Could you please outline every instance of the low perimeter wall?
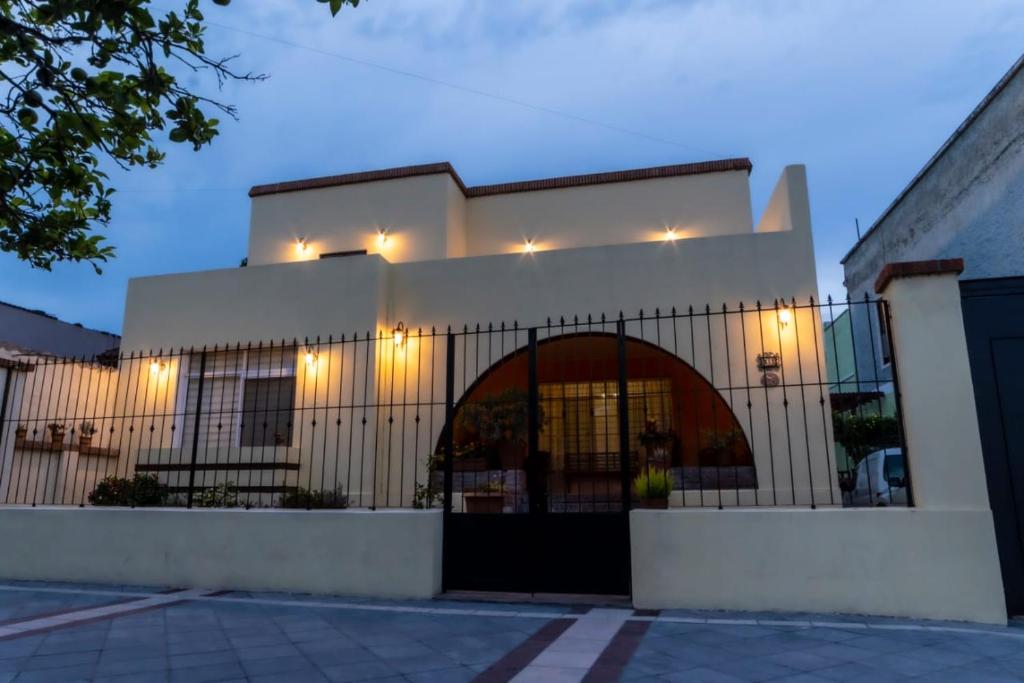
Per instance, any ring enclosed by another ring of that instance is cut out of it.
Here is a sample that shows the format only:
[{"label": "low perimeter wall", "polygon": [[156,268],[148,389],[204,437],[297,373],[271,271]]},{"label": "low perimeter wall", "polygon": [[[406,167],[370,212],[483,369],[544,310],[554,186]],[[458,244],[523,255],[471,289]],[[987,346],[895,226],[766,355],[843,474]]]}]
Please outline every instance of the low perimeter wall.
[{"label": "low perimeter wall", "polygon": [[1007,620],[991,512],[974,510],[870,509],[772,509],[631,511],[633,600],[638,608],[682,608],[865,614],[1006,624]]},{"label": "low perimeter wall", "polygon": [[56,508],[5,508],[0,511],[0,579],[60,580],[162,586],[244,589],[405,598],[429,598],[441,591],[442,514],[439,510],[333,511],[138,509]]}]

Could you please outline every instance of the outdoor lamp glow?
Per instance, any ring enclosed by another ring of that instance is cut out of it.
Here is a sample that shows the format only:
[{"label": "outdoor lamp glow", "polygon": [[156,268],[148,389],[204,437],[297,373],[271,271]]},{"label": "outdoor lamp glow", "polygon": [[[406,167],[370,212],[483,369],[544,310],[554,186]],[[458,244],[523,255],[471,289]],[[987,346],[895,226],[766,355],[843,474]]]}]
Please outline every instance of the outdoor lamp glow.
[{"label": "outdoor lamp glow", "polygon": [[380,229],[377,236],[377,244],[378,248],[383,249],[387,246],[388,240],[388,236],[386,231]]},{"label": "outdoor lamp glow", "polygon": [[787,306],[783,306],[778,312],[778,322],[781,327],[787,327],[792,320],[792,313],[791,309]]},{"label": "outdoor lamp glow", "polygon": [[167,363],[158,359],[153,359],[150,363],[150,372],[154,377],[157,376],[166,369]]},{"label": "outdoor lamp glow", "polygon": [[298,238],[296,242],[295,248],[298,255],[305,256],[309,248],[306,238]]},{"label": "outdoor lamp glow", "polygon": [[305,363],[307,367],[311,369],[315,367],[317,363],[318,359],[318,355],[311,347],[306,347],[304,354]]},{"label": "outdoor lamp glow", "polygon": [[402,347],[406,340],[406,331],[402,322],[398,322],[397,326],[393,329],[393,338],[396,347]]},{"label": "outdoor lamp glow", "polygon": [[536,248],[533,240],[528,238],[525,242],[523,249],[524,253],[533,253]]},{"label": "outdoor lamp glow", "polygon": [[665,231],[664,240],[667,241],[675,241],[679,236],[675,227],[667,227]]}]

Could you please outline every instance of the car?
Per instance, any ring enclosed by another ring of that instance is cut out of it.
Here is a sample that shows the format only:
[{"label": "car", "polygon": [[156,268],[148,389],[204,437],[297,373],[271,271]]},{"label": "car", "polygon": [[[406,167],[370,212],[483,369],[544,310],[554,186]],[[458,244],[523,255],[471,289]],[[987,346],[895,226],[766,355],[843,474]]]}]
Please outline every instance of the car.
[{"label": "car", "polygon": [[852,506],[883,506],[907,504],[907,483],[905,459],[901,448],[885,448],[870,453],[859,462],[855,471],[855,481],[851,498]]}]

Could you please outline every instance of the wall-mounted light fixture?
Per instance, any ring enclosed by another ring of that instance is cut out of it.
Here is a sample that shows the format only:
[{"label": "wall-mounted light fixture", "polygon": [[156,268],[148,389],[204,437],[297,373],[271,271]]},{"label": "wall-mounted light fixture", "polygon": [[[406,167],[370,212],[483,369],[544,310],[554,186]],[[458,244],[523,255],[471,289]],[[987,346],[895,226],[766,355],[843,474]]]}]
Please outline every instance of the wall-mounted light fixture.
[{"label": "wall-mounted light fixture", "polygon": [[308,253],[310,248],[308,242],[306,238],[297,238],[295,248],[297,255],[305,257]]},{"label": "wall-mounted light fixture", "polygon": [[406,330],[403,323],[400,321],[394,329],[393,332],[393,339],[396,347],[401,348],[405,345],[406,339]]},{"label": "wall-mounted light fixture", "polygon": [[536,246],[533,239],[527,239],[524,244],[523,249],[523,253],[534,253],[536,249]]},{"label": "wall-mounted light fixture", "polygon": [[787,327],[792,321],[792,311],[790,307],[785,305],[778,310],[778,322],[781,328]]},{"label": "wall-mounted light fixture", "polygon": [[378,230],[376,241],[378,249],[383,249],[387,247],[389,241],[389,237],[386,230]]},{"label": "wall-mounted light fixture", "polygon": [[318,360],[318,353],[311,347],[306,347],[304,351],[304,356],[305,364],[308,369],[313,369],[316,367]]},{"label": "wall-mounted light fixture", "polygon": [[167,368],[167,363],[161,360],[157,359],[153,359],[150,363],[150,372],[152,376],[156,377],[163,373]]},{"label": "wall-mounted light fixture", "polygon": [[678,239],[679,235],[675,227],[666,227],[664,238],[665,241],[674,241]]}]

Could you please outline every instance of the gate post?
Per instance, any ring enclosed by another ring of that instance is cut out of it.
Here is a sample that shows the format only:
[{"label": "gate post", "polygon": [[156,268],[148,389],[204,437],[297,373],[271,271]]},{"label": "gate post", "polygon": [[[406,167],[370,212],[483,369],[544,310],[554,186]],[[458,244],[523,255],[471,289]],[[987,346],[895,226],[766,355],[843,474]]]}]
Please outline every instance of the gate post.
[{"label": "gate post", "polygon": [[630,468],[631,462],[629,450],[630,446],[629,431],[629,406],[626,359],[626,344],[625,321],[620,318],[617,324],[618,380],[618,418],[622,506],[625,513],[631,509],[631,488],[632,480]]},{"label": "gate post", "polygon": [[876,292],[886,297],[892,312],[890,334],[893,349],[895,384],[899,389],[905,436],[906,457],[912,476],[913,502],[921,508],[944,509],[990,509],[957,276],[963,269],[962,258],[936,261],[889,263],[883,269],[875,285]]}]

